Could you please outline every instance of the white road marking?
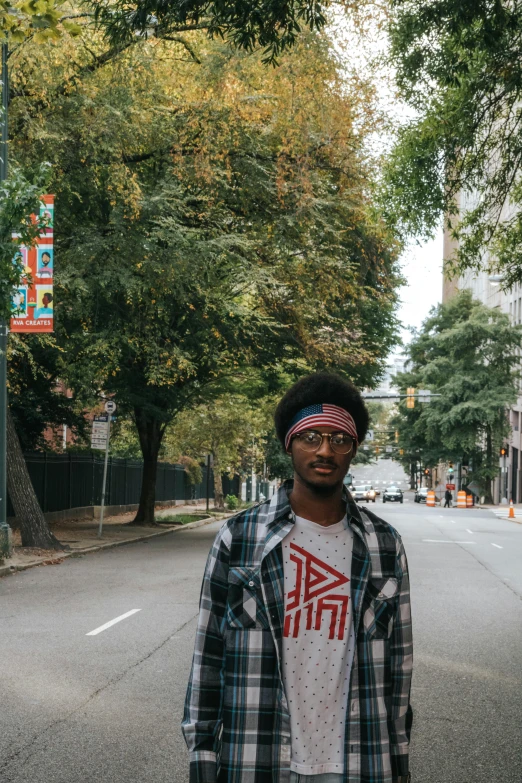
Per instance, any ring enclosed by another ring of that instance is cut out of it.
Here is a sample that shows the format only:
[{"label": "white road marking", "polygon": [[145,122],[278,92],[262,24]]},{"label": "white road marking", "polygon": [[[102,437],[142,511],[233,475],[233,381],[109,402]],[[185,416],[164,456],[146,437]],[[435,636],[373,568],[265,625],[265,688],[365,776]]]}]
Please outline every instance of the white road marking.
[{"label": "white road marking", "polygon": [[466,544],[473,544],[477,542],[467,541],[462,541],[444,540],[440,540],[424,539],[421,541],[429,543],[445,543]]},{"label": "white road marking", "polygon": [[468,529],[466,529],[466,533],[467,531],[468,533],[473,535],[475,533],[472,530]]},{"label": "white road marking", "polygon": [[491,545],[497,548],[502,549],[503,547],[494,543],[491,543]]},{"label": "white road marking", "polygon": [[449,520],[454,524],[456,524],[456,521],[454,520]]},{"label": "white road marking", "polygon": [[108,622],[101,626],[86,634],[88,636],[94,636],[100,633],[121,621],[142,610],[140,609],[134,609]]}]

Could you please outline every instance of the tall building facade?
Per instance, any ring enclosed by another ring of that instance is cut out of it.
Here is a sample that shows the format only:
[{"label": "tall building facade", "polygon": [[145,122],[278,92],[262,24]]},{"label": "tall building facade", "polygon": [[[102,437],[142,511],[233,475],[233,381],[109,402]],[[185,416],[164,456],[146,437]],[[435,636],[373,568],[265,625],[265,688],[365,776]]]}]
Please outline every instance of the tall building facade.
[{"label": "tall building facade", "polygon": [[[444,273],[442,302],[446,302],[458,291],[469,289],[474,297],[489,307],[498,307],[509,316],[513,324],[522,324],[522,286],[518,284],[509,290],[503,291],[499,280],[491,273],[491,261],[486,250],[483,257],[484,270],[468,272],[461,276],[451,279]],[[516,403],[509,409],[510,434],[506,442],[507,454],[503,457],[499,457],[499,474],[494,487],[494,497],[496,502],[501,502],[503,498],[512,499],[514,503],[522,501],[521,429],[522,425],[522,380],[519,387],[519,396]],[[452,257],[456,249],[455,241],[446,230],[444,238],[444,270],[448,260]],[[473,198],[469,196],[461,199],[460,208],[462,214]],[[522,351],[519,347],[519,353],[522,358]]]}]

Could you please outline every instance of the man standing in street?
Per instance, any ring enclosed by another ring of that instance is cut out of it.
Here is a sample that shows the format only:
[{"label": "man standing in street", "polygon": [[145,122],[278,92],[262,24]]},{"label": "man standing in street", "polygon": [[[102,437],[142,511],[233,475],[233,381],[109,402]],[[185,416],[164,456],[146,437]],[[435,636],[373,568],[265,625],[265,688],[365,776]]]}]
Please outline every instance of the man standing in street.
[{"label": "man standing in street", "polygon": [[452,492],[448,489],[446,489],[445,494],[445,501],[444,508],[451,508],[452,506],[452,498],[453,500]]},{"label": "man standing in street", "polygon": [[368,511],[357,508],[342,482],[368,427],[368,414],[362,397],[351,383],[331,373],[317,373],[301,379],[282,397],[275,414],[276,432],[293,463],[294,476],[269,500],[228,520],[217,536],[209,556],[203,582],[194,656],[182,727],[190,754],[190,783],[406,783],[409,779],[409,747],[412,718],[410,691],[412,668],[412,638],[408,567],[402,539],[394,528]]}]

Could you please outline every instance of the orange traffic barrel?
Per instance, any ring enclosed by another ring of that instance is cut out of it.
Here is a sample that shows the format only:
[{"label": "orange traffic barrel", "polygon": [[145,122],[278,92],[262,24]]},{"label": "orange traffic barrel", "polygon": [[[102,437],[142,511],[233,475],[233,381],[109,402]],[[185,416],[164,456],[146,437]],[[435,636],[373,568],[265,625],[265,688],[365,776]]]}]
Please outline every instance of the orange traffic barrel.
[{"label": "orange traffic barrel", "polygon": [[469,507],[473,507],[473,498],[472,494],[467,494],[466,497],[466,506]]},{"label": "orange traffic barrel", "polygon": [[466,508],[466,492],[463,490],[459,490],[457,496],[457,508]]},{"label": "orange traffic barrel", "polygon": [[429,490],[427,494],[426,505],[427,506],[431,507],[435,507],[436,502],[435,501],[435,493],[433,490]]}]

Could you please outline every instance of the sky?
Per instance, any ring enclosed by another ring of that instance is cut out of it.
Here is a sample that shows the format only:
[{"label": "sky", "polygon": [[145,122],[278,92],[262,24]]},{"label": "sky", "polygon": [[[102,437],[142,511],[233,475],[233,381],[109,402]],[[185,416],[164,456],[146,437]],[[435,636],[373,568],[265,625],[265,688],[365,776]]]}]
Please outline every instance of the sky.
[{"label": "sky", "polygon": [[[430,308],[441,302],[442,296],[442,263],[443,239],[442,228],[435,238],[423,244],[417,244],[411,243],[401,259],[403,276],[407,279],[407,284],[400,289],[401,304],[398,312],[398,316],[403,325],[401,336],[404,342],[409,342],[411,336],[407,329],[408,325],[419,328],[429,313]],[[394,353],[400,353],[400,348]]]}]

